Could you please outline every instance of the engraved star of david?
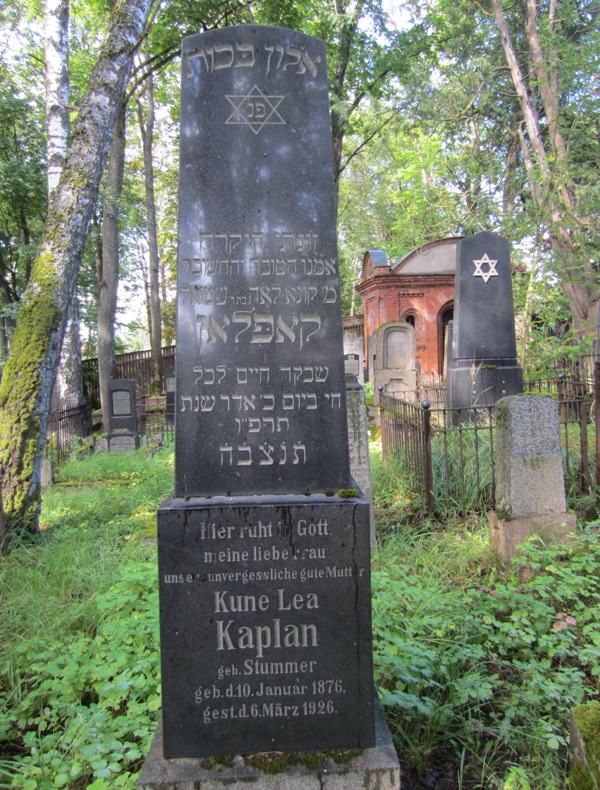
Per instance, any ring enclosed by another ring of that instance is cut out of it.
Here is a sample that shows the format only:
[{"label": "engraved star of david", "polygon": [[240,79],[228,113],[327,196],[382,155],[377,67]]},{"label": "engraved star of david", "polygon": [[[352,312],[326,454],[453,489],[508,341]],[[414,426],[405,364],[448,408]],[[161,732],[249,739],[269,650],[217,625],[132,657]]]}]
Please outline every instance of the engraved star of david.
[{"label": "engraved star of david", "polygon": [[277,110],[285,96],[266,95],[255,85],[246,95],[226,95],[227,99],[233,108],[233,111],[225,123],[229,125],[248,125],[256,135],[267,125],[285,125],[286,121],[282,117]]},{"label": "engraved star of david", "polygon": [[[479,260],[473,260],[475,267],[474,277],[480,276],[486,284],[491,276],[498,276],[498,272],[496,270],[496,266],[499,260],[491,260],[485,252],[484,254]],[[485,272],[482,268],[484,264],[488,264],[489,268]]]}]

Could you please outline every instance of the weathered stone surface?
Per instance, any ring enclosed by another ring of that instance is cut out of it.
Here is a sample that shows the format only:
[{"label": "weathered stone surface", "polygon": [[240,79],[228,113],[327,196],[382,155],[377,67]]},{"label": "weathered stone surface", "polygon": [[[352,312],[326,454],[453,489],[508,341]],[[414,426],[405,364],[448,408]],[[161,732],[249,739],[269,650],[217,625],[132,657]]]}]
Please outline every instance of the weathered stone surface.
[{"label": "weathered stone surface", "polygon": [[42,459],[41,468],[41,481],[40,479],[41,488],[44,489],[54,484],[55,480],[55,462],[51,459]]},{"label": "weathered stone surface", "polygon": [[158,510],[159,578],[164,738],[165,757],[175,757],[369,746],[373,745],[372,649],[371,642],[368,503],[363,500],[317,497],[246,498],[231,502],[225,499],[170,499]]},{"label": "weathered stone surface", "polygon": [[496,512],[490,512],[488,516],[490,545],[498,557],[502,562],[507,563],[517,554],[518,548],[534,535],[539,535],[544,542],[550,544],[565,544],[575,539],[574,534],[576,530],[576,518],[574,514],[565,513],[561,514],[521,517],[509,520],[500,518]]},{"label": "weathered stone surface", "polygon": [[221,766],[209,768],[203,759],[184,758],[173,760],[165,760],[162,755],[162,725],[159,726],[138,781],[138,790],[233,790],[237,788],[267,790],[400,790],[400,768],[389,730],[378,703],[375,707],[376,739],[374,747],[365,749],[361,755],[339,764],[330,759],[319,768],[309,769],[292,763],[286,770],[276,774],[269,774],[247,763],[243,758],[236,757],[231,768]]},{"label": "weathered stone surface", "polygon": [[372,500],[372,484],[369,452],[367,411],[366,407],[364,389],[360,388],[347,389],[348,435],[349,439],[351,476],[361,490],[361,494],[369,503],[369,525],[371,549],[374,550],[376,542],[374,515]]},{"label": "weathered stone surface", "polygon": [[416,351],[415,330],[413,326],[403,321],[391,321],[381,326],[377,332],[375,368],[374,375],[374,394],[375,404],[379,405],[380,386],[383,393],[392,395],[413,402],[416,396]]},{"label": "weathered stone surface", "polygon": [[550,396],[533,396],[519,395],[500,399],[496,405],[496,500],[498,508],[509,518],[516,518],[548,514],[565,514],[566,503],[561,453],[558,403]]},{"label": "weathered stone surface", "polygon": [[138,434],[126,433],[120,433],[118,434],[111,434],[107,437],[108,441],[108,448],[110,453],[133,452],[139,448],[140,444],[140,438]]},{"label": "weathered stone surface", "polygon": [[510,246],[508,240],[496,234],[484,232],[462,239],[458,245],[451,364],[448,371],[448,385],[449,405],[454,408],[464,408],[474,405],[493,405],[502,397],[522,392],[522,369],[517,365],[510,257]]},{"label": "weathered stone surface", "polygon": [[242,26],[209,31],[183,40],[183,64],[179,222],[176,437],[176,496],[236,495],[318,492],[346,485],[349,473],[341,316],[325,43],[289,29]]}]

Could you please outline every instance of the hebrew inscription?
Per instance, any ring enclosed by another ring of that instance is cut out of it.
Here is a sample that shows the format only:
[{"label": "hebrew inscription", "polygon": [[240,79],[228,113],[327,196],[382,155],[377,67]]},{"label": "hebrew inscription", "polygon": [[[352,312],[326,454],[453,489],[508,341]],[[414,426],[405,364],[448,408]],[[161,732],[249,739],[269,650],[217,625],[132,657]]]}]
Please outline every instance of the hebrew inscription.
[{"label": "hebrew inscription", "polygon": [[291,31],[269,29],[269,36],[280,35],[281,40],[257,36],[257,28],[241,27],[234,31],[217,30],[185,40],[183,52],[180,217],[179,223],[176,433],[176,492],[180,495],[223,495],[334,490],[345,485],[348,463],[339,271],[337,252],[325,61],[322,43]]}]

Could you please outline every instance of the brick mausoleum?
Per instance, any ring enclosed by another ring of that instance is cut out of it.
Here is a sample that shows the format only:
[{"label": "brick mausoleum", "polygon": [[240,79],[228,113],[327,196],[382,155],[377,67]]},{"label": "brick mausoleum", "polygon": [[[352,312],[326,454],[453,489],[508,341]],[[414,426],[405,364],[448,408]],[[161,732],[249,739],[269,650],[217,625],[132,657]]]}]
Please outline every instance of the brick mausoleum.
[{"label": "brick mausoleum", "polygon": [[[395,320],[405,321],[415,326],[416,346],[416,360],[422,375],[441,375],[443,371],[445,328],[453,316],[455,280],[456,250],[461,237],[454,237],[429,243],[410,252],[397,261],[391,264],[383,250],[369,250],[364,254],[361,282],[356,288],[363,301],[362,333],[365,357],[365,367],[370,377],[374,362],[369,357],[369,339],[383,323]],[[357,317],[344,320],[346,332],[359,332]]]}]

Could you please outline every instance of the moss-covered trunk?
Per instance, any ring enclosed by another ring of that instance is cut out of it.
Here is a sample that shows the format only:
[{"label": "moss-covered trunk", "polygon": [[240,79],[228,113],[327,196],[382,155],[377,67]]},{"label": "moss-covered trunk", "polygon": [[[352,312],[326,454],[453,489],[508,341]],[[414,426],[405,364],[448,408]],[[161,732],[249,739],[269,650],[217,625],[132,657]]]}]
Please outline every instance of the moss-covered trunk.
[{"label": "moss-covered trunk", "polygon": [[0,388],[0,467],[2,474],[2,496],[7,525],[37,528],[40,492],[40,471],[52,393],[67,314],[83,254],[88,229],[108,151],[117,113],[123,99],[135,49],[148,18],[152,0],[119,0],[115,8],[105,42],[93,71],[73,129],[61,178],[50,205],[43,239],[24,298]]}]

